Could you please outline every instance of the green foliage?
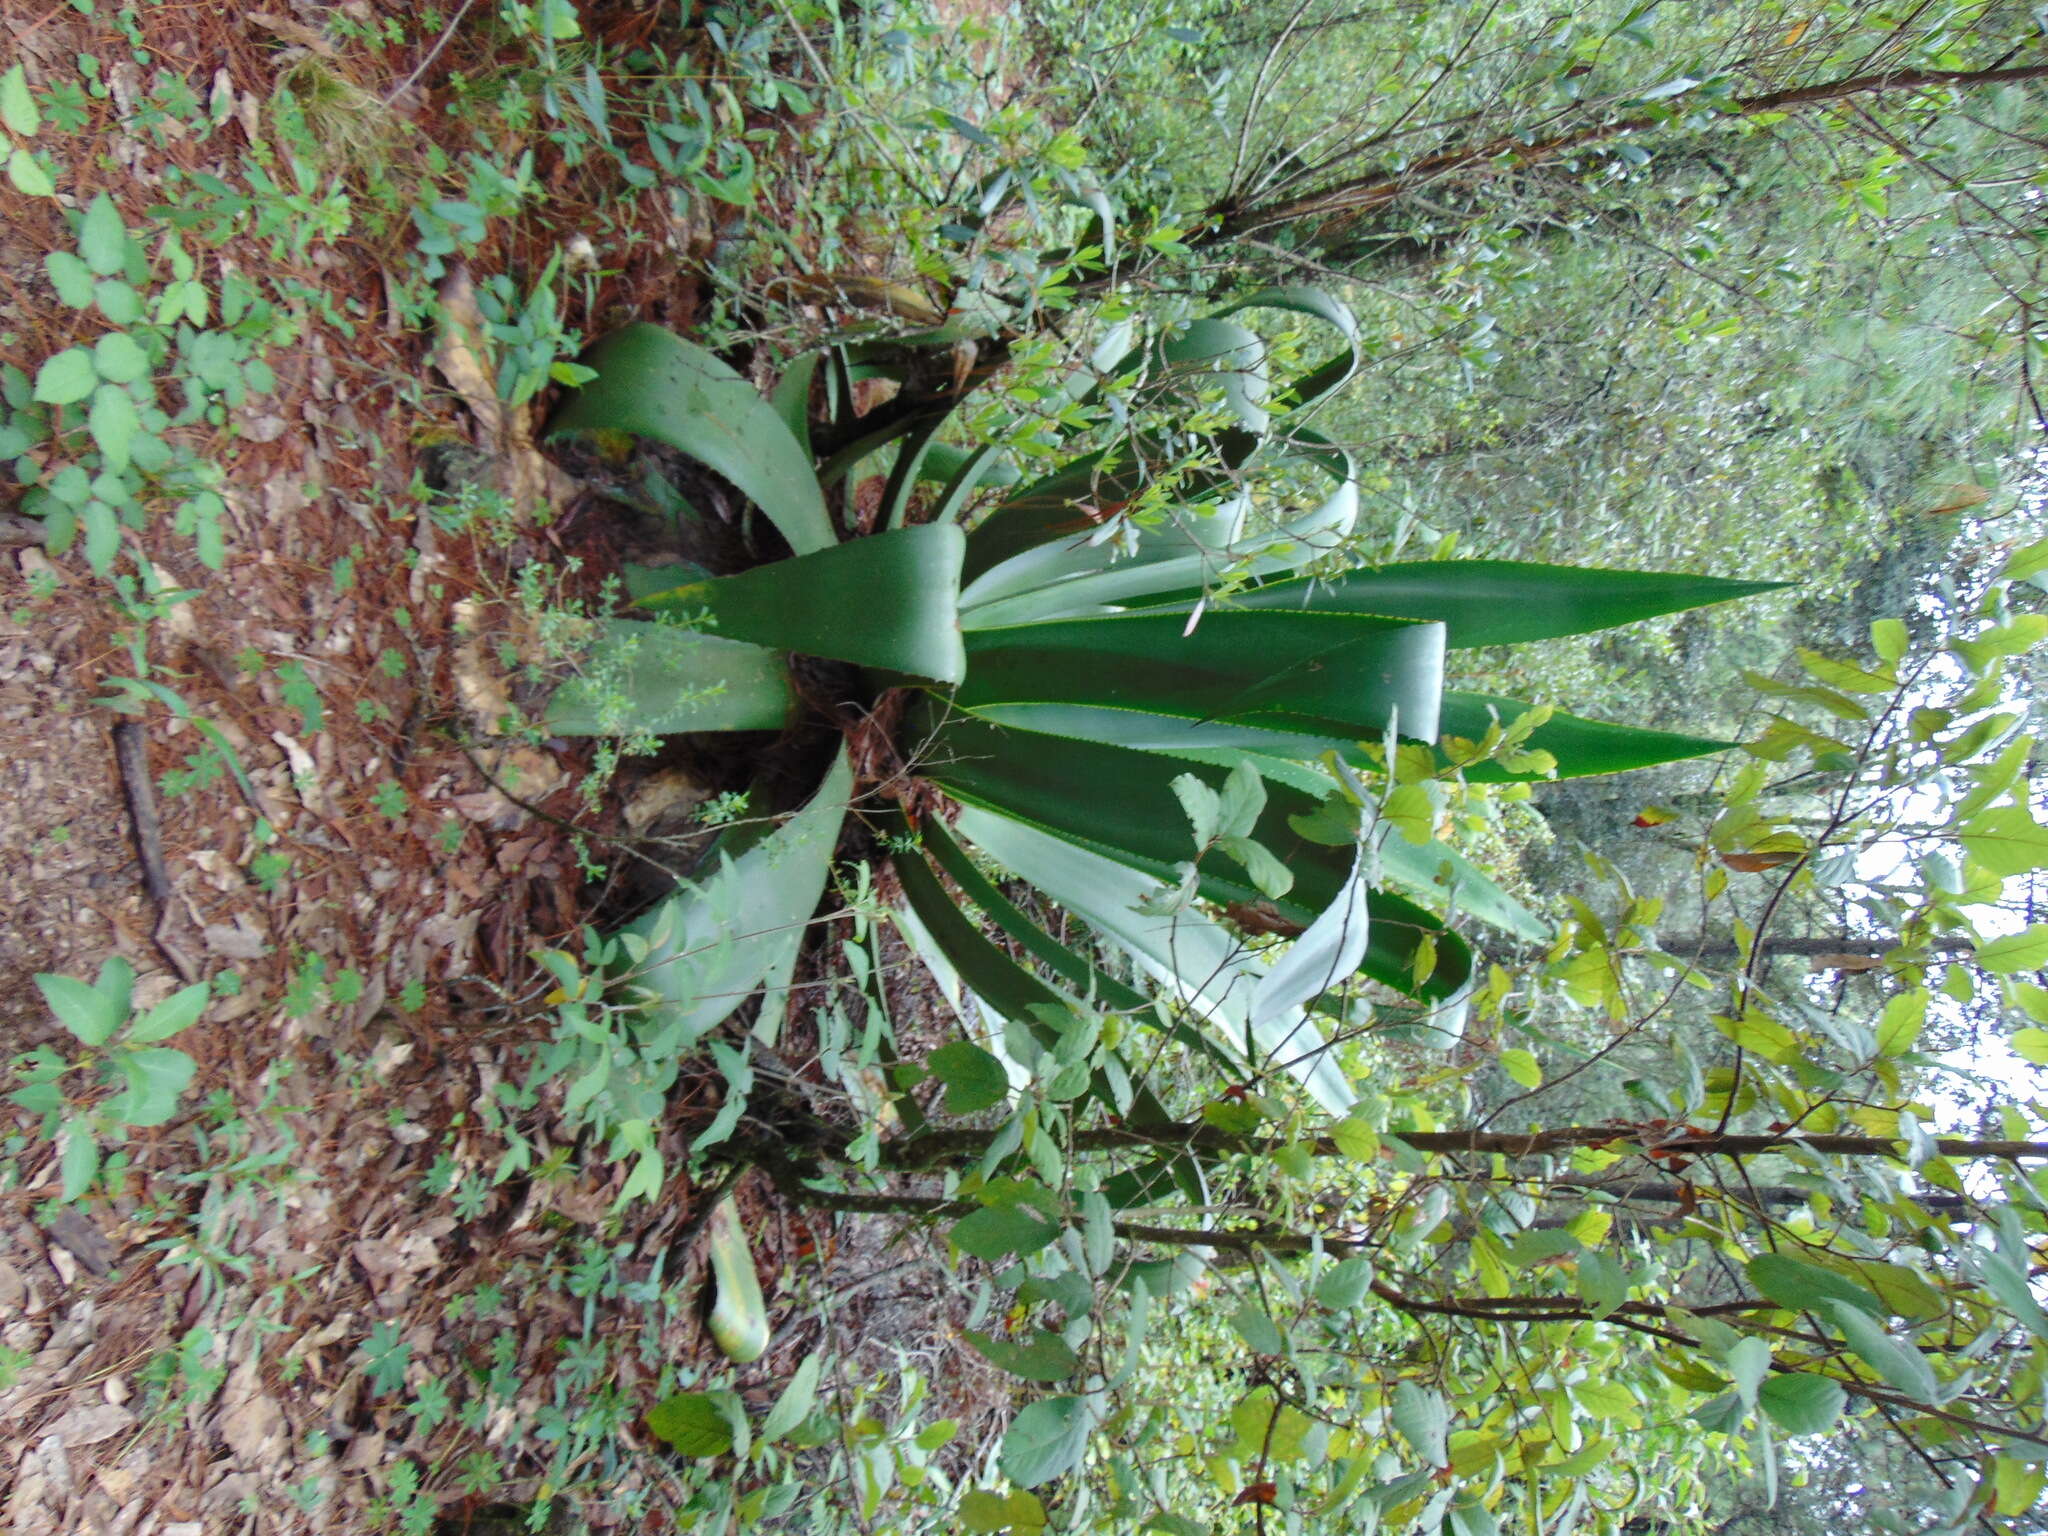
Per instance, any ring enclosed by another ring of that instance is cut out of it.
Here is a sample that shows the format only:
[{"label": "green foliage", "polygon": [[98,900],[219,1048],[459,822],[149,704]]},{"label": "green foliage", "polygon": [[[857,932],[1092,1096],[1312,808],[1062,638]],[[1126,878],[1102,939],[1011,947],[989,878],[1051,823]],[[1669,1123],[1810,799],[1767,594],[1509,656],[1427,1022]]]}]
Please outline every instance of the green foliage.
[{"label": "green foliage", "polygon": [[[76,228],[76,252],[54,251],[45,259],[47,274],[61,302],[113,328],[42,359],[32,381],[17,369],[0,376],[0,457],[14,459],[17,479],[28,488],[23,509],[44,519],[51,548],[61,551],[82,535],[88,561],[101,576],[111,573],[127,530],[143,529],[151,504],[169,503],[177,530],[193,538],[202,563],[217,570],[224,560],[222,470],[190,448],[188,428],[224,422],[227,412],[275,386],[264,350],[291,335],[292,323],[248,281],[230,272],[214,294],[200,283],[195,259],[174,229],[161,234],[153,260],[103,191],[88,205]],[[182,408],[168,412],[158,402],[161,383],[175,383],[183,392]]]},{"label": "green foliage", "polygon": [[[1219,901],[1273,901],[1307,927],[1348,887],[1352,854],[1306,843],[1286,825],[1326,799],[1360,812],[1339,844],[1359,837],[1370,792],[1297,763],[1334,751],[1383,773],[1396,738],[1435,741],[1444,644],[1489,643],[1566,633],[1757,591],[1753,585],[1484,565],[1404,567],[1285,582],[1354,516],[1355,484],[1347,458],[1275,425],[1343,379],[1356,359],[1357,334],[1347,310],[1306,289],[1255,295],[1224,313],[1270,307],[1335,324],[1349,349],[1293,385],[1273,381],[1268,343],[1220,316],[1169,329],[1157,344],[1110,349],[1067,392],[1100,411],[1110,390],[1144,423],[1003,496],[963,535],[954,523],[971,457],[937,491],[938,523],[902,527],[950,402],[863,423],[839,412],[823,436],[852,440],[812,471],[801,414],[792,426],[725,365],[682,340],[642,325],[603,342],[587,359],[596,375],[555,418],[554,431],[628,430],[652,435],[709,463],[756,500],[796,552],[791,558],[641,597],[640,604],[716,628],[719,641],[833,657],[867,667],[876,687],[918,682],[934,703],[909,717],[935,760],[926,773],[951,795]],[[1456,998],[1471,974],[1464,942],[1411,902],[1375,893],[1344,968],[1439,1001]],[[832,544],[822,487],[895,440],[901,442],[883,499],[888,531]],[[776,948],[737,946],[723,986],[664,981],[669,1013],[693,1040],[778,965]],[[1256,532],[1235,485],[1265,451],[1283,476],[1305,471],[1335,482],[1320,504]],[[1385,855],[1423,893],[1441,865],[1454,869],[1467,909],[1527,932],[1541,931],[1477,871],[1446,853],[1429,862]],[[951,962],[980,967],[983,995],[1012,997],[1011,1018],[1054,996],[1000,978],[1009,961],[956,935],[940,938]],[[707,725],[721,708],[716,652],[666,651]],[[874,349],[837,351],[791,375],[901,372],[920,355],[914,347],[890,364]],[[1277,1039],[1299,1038],[1298,1007],[1344,979],[1332,971],[1253,1021]],[[1459,754],[1473,763],[1523,743],[1495,718]],[[742,925],[745,932],[790,934],[800,914],[795,904]],[[1195,859],[1163,809],[1172,790],[1195,820]],[[584,694],[572,691],[553,719],[559,729],[593,722]],[[1205,754],[1236,766],[1217,788],[1184,766]],[[1165,480],[1151,467],[1162,452],[1187,466]],[[840,795],[821,791],[805,816],[827,816]],[[1687,755],[1702,744],[1671,738],[1662,755]],[[648,698],[662,724],[687,717]],[[610,630],[603,644],[631,643],[631,626]],[[649,975],[680,974],[657,957]],[[1511,634],[1490,616],[1517,614]]]},{"label": "green foliage", "polygon": [[[196,983],[170,995],[144,1012],[136,1013],[131,996],[136,975],[125,959],[108,959],[93,984],[63,975],[37,975],[36,982],[52,1012],[82,1049],[72,1056],[43,1045],[14,1058],[13,1066],[23,1085],[8,1095],[13,1103],[41,1117],[43,1137],[59,1143],[63,1201],[83,1199],[100,1176],[104,1148],[122,1142],[128,1129],[161,1126],[171,1119],[197,1068],[193,1058],[181,1050],[161,1044],[197,1022],[212,994],[208,984]],[[111,1096],[93,1099],[93,1089],[118,1088]]]}]

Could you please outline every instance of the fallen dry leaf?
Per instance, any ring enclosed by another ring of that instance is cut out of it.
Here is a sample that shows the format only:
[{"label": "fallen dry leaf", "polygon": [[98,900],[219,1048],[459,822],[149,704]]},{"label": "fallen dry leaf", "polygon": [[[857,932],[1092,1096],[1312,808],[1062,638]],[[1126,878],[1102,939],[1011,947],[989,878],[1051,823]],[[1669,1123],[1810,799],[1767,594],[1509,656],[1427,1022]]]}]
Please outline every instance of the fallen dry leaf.
[{"label": "fallen dry leaf", "polygon": [[135,1423],[135,1415],[123,1407],[102,1402],[72,1409],[60,1417],[48,1430],[48,1434],[71,1448],[94,1445],[118,1435]]}]

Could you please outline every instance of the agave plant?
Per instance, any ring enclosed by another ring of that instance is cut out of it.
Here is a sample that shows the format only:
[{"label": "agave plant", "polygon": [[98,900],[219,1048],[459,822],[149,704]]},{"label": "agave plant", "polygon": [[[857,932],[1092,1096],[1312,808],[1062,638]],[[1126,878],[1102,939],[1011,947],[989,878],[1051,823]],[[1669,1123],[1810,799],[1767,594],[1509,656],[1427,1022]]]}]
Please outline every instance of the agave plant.
[{"label": "agave plant", "polygon": [[[1447,846],[1391,834],[1374,811],[1400,744],[1433,747],[1478,781],[1609,772],[1719,750],[1725,743],[1533,711],[1525,702],[1445,688],[1446,653],[1578,633],[1762,591],[1768,583],[1480,561],[1433,561],[1320,573],[1359,515],[1351,460],[1303,424],[1303,412],[1356,369],[1351,316],[1323,294],[1274,290],[1144,345],[1110,349],[1071,394],[1090,405],[1135,373],[1193,413],[1206,388],[1213,455],[1159,497],[1157,464],[1175,445],[1139,432],[1024,484],[997,485],[995,455],[941,444],[947,408],[897,413],[876,431],[842,419],[836,452],[813,453],[808,403],[821,358],[804,358],[770,400],[713,355],[658,328],[636,324],[599,343],[584,360],[596,375],[554,417],[554,433],[617,431],[660,440],[722,475],[771,523],[790,553],[754,568],[642,593],[639,609],[687,623],[612,619],[598,644],[616,687],[564,686],[548,718],[559,733],[780,730],[801,707],[790,657],[850,662],[891,709],[905,773],[863,784],[844,745],[808,800],[781,821],[730,831],[708,868],[631,927],[632,981],[665,1042],[687,1046],[755,994],[782,995],[850,808],[861,796],[916,834],[891,840],[912,943],[1004,1018],[1024,1052],[1058,1046],[1058,1009],[1145,1009],[1147,999],[1036,924],[982,872],[988,862],[1018,875],[1128,953],[1178,1001],[1171,1025],[1242,1067],[1283,1063],[1330,1109],[1346,1107],[1350,1089],[1323,1045],[1315,1016],[1354,974],[1440,1010],[1458,1006],[1475,962],[1448,909],[1526,939],[1545,935],[1543,923]],[[1266,343],[1233,315],[1257,304],[1312,315],[1343,334],[1339,354],[1286,388],[1273,385]],[[874,534],[840,538],[827,504],[834,483],[894,439],[899,443]],[[1194,901],[1254,907],[1301,937],[1277,968],[1246,958],[1239,936]],[[1323,485],[1298,514],[1263,516],[1244,486],[1257,468]],[[1020,966],[956,903],[943,876],[1043,969]],[[821,359],[841,398],[872,363],[845,350]]]}]

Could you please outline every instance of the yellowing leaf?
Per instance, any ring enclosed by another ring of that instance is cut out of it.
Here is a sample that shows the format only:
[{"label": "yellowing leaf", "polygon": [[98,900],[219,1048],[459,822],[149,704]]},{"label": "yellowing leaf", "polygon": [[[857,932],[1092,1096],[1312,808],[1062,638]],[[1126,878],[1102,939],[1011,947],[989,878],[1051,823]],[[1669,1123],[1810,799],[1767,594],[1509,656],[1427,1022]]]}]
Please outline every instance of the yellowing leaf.
[{"label": "yellowing leaf", "polygon": [[1718,1016],[1714,1021],[1716,1028],[1743,1049],[1754,1052],[1774,1061],[1784,1061],[1797,1053],[1797,1042],[1791,1031],[1753,1008],[1737,1020]]},{"label": "yellowing leaf", "polygon": [[2029,1027],[2016,1032],[2012,1042],[2014,1051],[2025,1060],[2036,1065],[2048,1065],[2048,1029]]},{"label": "yellowing leaf", "polygon": [[1801,647],[1797,653],[1801,663],[1808,673],[1824,686],[1852,693],[1888,692],[1897,686],[1897,677],[1888,669],[1883,672],[1870,671]]},{"label": "yellowing leaf", "polygon": [[1924,515],[1932,516],[1952,514],[1985,503],[1992,493],[1988,488],[1976,484],[1958,483],[1946,488],[1939,503],[1925,509]]},{"label": "yellowing leaf", "polygon": [[1397,828],[1408,842],[1419,845],[1429,842],[1433,834],[1436,808],[1422,785],[1403,785],[1393,790],[1379,809],[1382,818]]},{"label": "yellowing leaf", "polygon": [[1576,1215],[1567,1225],[1567,1230],[1587,1249],[1597,1249],[1604,1243],[1611,1230],[1614,1218],[1610,1212],[1600,1209],[1589,1209]]},{"label": "yellowing leaf", "polygon": [[1542,1070],[1535,1056],[1527,1050],[1510,1048],[1500,1052],[1499,1061],[1502,1068],[1513,1081],[1524,1088],[1533,1089],[1539,1086],[1542,1080]]}]

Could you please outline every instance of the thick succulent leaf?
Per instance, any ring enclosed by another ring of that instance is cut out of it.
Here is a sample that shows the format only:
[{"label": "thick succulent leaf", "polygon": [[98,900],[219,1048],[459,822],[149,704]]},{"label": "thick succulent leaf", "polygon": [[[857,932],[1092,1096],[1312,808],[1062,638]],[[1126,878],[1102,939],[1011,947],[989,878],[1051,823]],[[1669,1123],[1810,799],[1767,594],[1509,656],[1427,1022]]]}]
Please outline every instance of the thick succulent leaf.
[{"label": "thick succulent leaf", "polygon": [[1342,721],[1353,738],[1379,738],[1397,718],[1405,732],[1434,740],[1442,675],[1443,629],[1438,625],[1359,614],[1291,612],[1221,612],[1206,616],[1190,634],[1180,614],[1140,613],[973,630],[966,638],[972,666],[955,702],[971,710],[993,705],[1060,703],[1259,725],[1267,716],[1307,714]]},{"label": "thick succulent leaf", "polygon": [[926,458],[946,417],[936,416],[920,419],[916,427],[903,440],[885,486],[882,502],[882,526],[891,530],[903,528]]},{"label": "thick succulent leaf", "polygon": [[1254,1025],[1303,1007],[1354,974],[1364,955],[1370,924],[1368,870],[1370,855],[1361,847],[1354,856],[1353,868],[1338,896],[1288,948],[1254,990],[1251,1006]]},{"label": "thick succulent leaf", "polygon": [[[1248,762],[1263,778],[1320,801],[1335,788],[1327,775],[1303,762],[1333,749],[1364,770],[1376,767],[1349,737],[1275,733],[1221,722],[1192,722],[1131,711],[1050,704],[991,707],[974,713],[994,723],[1166,755],[1227,770]],[[1547,941],[1553,929],[1450,845],[1434,839],[1418,846],[1389,826],[1375,838],[1380,877],[1410,897],[1435,907],[1454,902],[1457,911],[1527,941]]]},{"label": "thick succulent leaf", "polygon": [[[929,818],[922,824],[922,843],[927,853],[1000,930],[1083,996],[1091,997],[1098,1007],[1125,1013],[1144,1023],[1154,1019],[1153,1003],[1141,992],[1104,971],[1070,947],[1057,940],[1021,911],[974,863],[938,818]],[[1173,1038],[1197,1051],[1215,1053],[1208,1036],[1176,1024],[1167,1031]]]},{"label": "thick succulent leaf", "polygon": [[918,471],[920,478],[939,482],[942,487],[927,522],[952,522],[958,519],[974,492],[985,486],[1011,487],[1021,478],[1017,469],[1002,457],[1001,445],[991,443],[970,451],[945,443],[932,443],[921,459]]},{"label": "thick succulent leaf", "polygon": [[1330,1054],[1315,1050],[1321,1039],[1299,1011],[1275,1010],[1253,1030],[1251,1012],[1252,995],[1269,971],[1239,937],[1196,908],[1166,917],[1141,914],[1136,905],[1158,887],[1146,874],[1006,816],[969,805],[959,816],[960,833],[1132,956],[1154,978],[1177,1009],[1234,1062],[1257,1066],[1285,1062],[1304,1088],[1332,1113],[1343,1114],[1355,1101],[1348,1082]]},{"label": "thick succulent leaf", "polygon": [[836,451],[818,468],[817,477],[821,485],[830,486],[856,469],[862,462],[900,439],[926,440],[941,427],[952,409],[948,406],[897,416],[884,417],[870,430],[861,434]]},{"label": "thick succulent leaf", "polygon": [[[911,854],[893,861],[908,905],[926,935],[970,990],[1031,1038],[1042,1051],[1052,1052],[1060,1042],[1056,1029],[1033,1010],[1043,1006],[1078,1012],[1085,1007],[1077,998],[1040,978],[994,944],[952,901],[926,859]],[[1119,1100],[1107,1073],[1099,1070],[1092,1075],[1090,1093],[1115,1113],[1123,1113],[1135,1123],[1162,1123],[1169,1119],[1164,1106],[1135,1073],[1130,1073],[1132,1095],[1127,1109]],[[1202,1180],[1199,1169],[1190,1159],[1174,1175],[1199,1189]]]},{"label": "thick succulent leaf", "polygon": [[1174,392],[1192,394],[1201,389],[1221,385],[1225,406],[1246,430],[1259,434],[1266,430],[1270,419],[1264,404],[1270,391],[1265,365],[1266,345],[1256,333],[1232,321],[1212,317],[1193,320],[1157,344],[1156,358],[1159,368],[1173,383]]},{"label": "thick succulent leaf", "polygon": [[1349,345],[1318,368],[1292,381],[1268,403],[1276,413],[1302,409],[1338,389],[1355,375],[1361,360],[1358,323],[1349,308],[1326,290],[1302,285],[1287,285],[1261,290],[1216,312],[1219,319],[1251,308],[1279,309],[1322,319],[1341,331]]},{"label": "thick succulent leaf", "polygon": [[968,583],[1012,556],[1055,540],[1085,542],[1097,529],[1100,519],[1081,508],[1114,508],[1138,495],[1151,472],[1131,454],[1100,450],[1080,456],[1008,497],[974,527],[962,575]]},{"label": "thick succulent leaf", "polygon": [[1338,329],[1354,347],[1359,342],[1359,326],[1351,310],[1328,290],[1305,285],[1281,285],[1259,290],[1216,311],[1215,318],[1222,318],[1251,309],[1260,308],[1278,309],[1321,319]]},{"label": "thick succulent leaf", "polygon": [[581,675],[558,688],[547,706],[546,729],[564,736],[651,733],[659,735],[706,731],[782,730],[796,703],[785,657],[781,652],[721,636],[707,635],[673,625],[621,619],[606,619]]},{"label": "thick succulent leaf", "polygon": [[1252,577],[1275,576],[1294,570],[1335,548],[1357,519],[1358,497],[1355,483],[1347,478],[1311,511],[1276,528],[1245,531],[1248,502],[1240,497],[1206,510],[1188,509],[1162,526],[1140,531],[1135,552],[1113,559],[1084,540],[1052,541],[1015,555],[974,581],[962,597],[962,623],[969,629],[1084,615],[1107,604],[1151,604],[1171,595],[1197,596],[1225,570],[1245,569]]},{"label": "thick succulent leaf", "polygon": [[[1377,761],[1362,749],[1361,738],[1342,722],[1276,713],[1251,721],[1199,719],[1134,710],[1048,702],[986,705],[974,712],[993,722],[1084,740],[1227,763],[1227,753],[1252,753],[1261,759],[1314,760],[1332,750],[1362,772],[1377,772]],[[1611,724],[1558,713],[1532,734],[1525,746],[1549,752],[1558,760],[1554,777],[1565,778],[1610,773],[1729,750],[1735,743]],[[1527,703],[1503,697],[1448,690],[1441,697],[1438,732],[1477,741],[1487,732],[1493,709],[1503,724],[1510,724],[1530,708]],[[1512,771],[1497,763],[1481,763],[1463,770],[1471,782],[1541,782],[1552,774]]]},{"label": "thick succulent leaf", "polygon": [[1030,971],[993,944],[952,900],[924,858],[913,855],[896,859],[893,865],[912,911],[965,985],[1004,1016],[1029,1031],[1041,1046],[1050,1048],[1056,1039],[1049,1026],[1032,1014],[1037,1006],[1079,1010],[1081,1002]]},{"label": "thick succulent leaf", "polygon": [[[1734,742],[1620,725],[1559,713],[1532,732],[1524,747],[1551,753],[1556,759],[1555,777],[1562,778],[1616,773],[1663,763],[1709,755],[1735,747]],[[1506,726],[1528,711],[1531,705],[1507,697],[1448,690],[1443,695],[1439,721],[1440,734],[1474,740],[1482,738],[1495,717]],[[1550,775],[1512,772],[1496,762],[1469,767],[1464,774],[1472,782],[1540,781]]]},{"label": "thick succulent leaf", "polygon": [[1099,969],[1070,948],[1056,941],[1026,915],[976,867],[939,818],[930,818],[921,827],[921,840],[927,855],[996,926],[1080,994],[1094,997],[1102,1007],[1132,1013],[1148,1011],[1151,1002],[1140,992]]},{"label": "thick succulent leaf", "polygon": [[751,383],[712,354],[650,323],[633,323],[598,342],[582,359],[599,377],[570,394],[550,423],[549,433],[616,431],[652,438],[695,458],[728,480],[760,508],[798,554],[828,548],[835,539],[809,451]]},{"label": "thick succulent leaf", "polygon": [[[1189,826],[1170,784],[1179,773],[1192,772],[1214,788],[1227,776],[1221,769],[1148,753],[998,727],[970,716],[957,716],[932,732],[924,772],[956,798],[994,810],[1164,881],[1195,853]],[[1361,971],[1375,980],[1427,999],[1458,995],[1471,979],[1472,955],[1461,939],[1419,906],[1388,893],[1373,893],[1371,938]],[[1287,818],[1315,810],[1315,799],[1285,786],[1273,786],[1253,836],[1295,875],[1294,889],[1274,904],[1285,916],[1305,926],[1337,897],[1350,870],[1349,852],[1311,843],[1294,831]],[[1228,861],[1214,857],[1203,863],[1201,887],[1204,897],[1222,903],[1258,903],[1267,899]],[[1415,972],[1424,943],[1434,947],[1434,959],[1418,983]]]},{"label": "thick succulent leaf", "polygon": [[791,361],[777,381],[769,398],[771,406],[795,440],[808,456],[810,450],[809,410],[812,387],[821,363],[828,361],[826,351],[821,349],[802,353]]},{"label": "thick succulent leaf", "polygon": [[[735,828],[712,853],[712,873],[686,883],[626,929],[650,945],[646,959],[628,972],[634,985],[652,995],[647,1007],[651,1026],[674,1039],[677,1050],[686,1048],[732,1014],[770,975],[785,975],[822,893],[854,783],[851,764],[843,748],[809,803],[770,831],[759,824]],[[784,997],[765,998],[764,1013],[784,1007]]]},{"label": "thick succulent leaf", "polygon": [[[1774,590],[1784,583],[1733,580],[1695,575],[1564,567],[1505,561],[1432,561],[1363,568],[1328,578],[1302,578],[1269,584],[1235,596],[1233,603],[1241,608],[1343,611],[1439,620],[1448,626],[1448,647],[1454,649],[1518,643],[1586,632]],[[1185,599],[1168,606],[1186,609]]]},{"label": "thick succulent leaf", "polygon": [[960,681],[967,665],[954,603],[965,539],[956,526],[936,525],[905,529],[856,540],[730,576],[686,584],[641,600],[642,606],[687,615],[707,614],[719,635],[813,656],[825,657],[946,683]]}]

